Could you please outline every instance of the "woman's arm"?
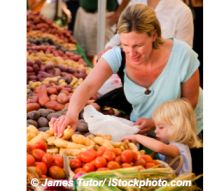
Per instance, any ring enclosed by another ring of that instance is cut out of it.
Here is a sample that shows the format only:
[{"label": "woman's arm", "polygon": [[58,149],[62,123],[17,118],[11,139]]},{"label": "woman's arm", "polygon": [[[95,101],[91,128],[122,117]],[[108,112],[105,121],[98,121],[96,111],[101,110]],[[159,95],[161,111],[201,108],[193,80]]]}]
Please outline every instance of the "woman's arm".
[{"label": "woman's arm", "polygon": [[112,71],[111,69],[104,59],[103,58],[95,65],[94,69],[91,72],[86,78],[83,82],[76,90],[73,94],[70,100],[69,107],[68,105],[68,110],[66,114],[68,116],[75,116],[79,114],[79,113],[83,108],[91,96],[95,95],[95,94],[98,90],[108,78],[112,75]]},{"label": "woman's arm", "polygon": [[86,104],[90,97],[93,96],[102,85],[109,77],[112,73],[112,70],[104,59],[102,58],[97,64],[91,72],[84,81],[75,91],[71,97],[66,115],[63,115],[56,119],[57,118],[52,118],[50,122],[50,126],[54,131],[55,135],[59,136],[59,137],[63,135],[64,129],[69,125],[75,129],[76,129],[76,125],[78,120],[78,117],[80,112]]},{"label": "woman's arm", "polygon": [[136,135],[125,136],[123,139],[127,139],[130,140],[135,141],[141,144],[155,152],[157,152],[167,156],[174,157],[178,156],[180,153],[179,154],[179,150],[176,146],[167,144],[164,143],[155,139],[148,137],[147,137],[143,135],[136,134]]},{"label": "woman's arm", "polygon": [[181,89],[181,93],[182,91],[181,97],[185,98],[189,100],[193,108],[195,108],[198,102],[199,92],[199,86],[200,82],[199,77],[199,73],[198,68],[191,77],[191,78],[187,80],[187,81],[182,84]]}]

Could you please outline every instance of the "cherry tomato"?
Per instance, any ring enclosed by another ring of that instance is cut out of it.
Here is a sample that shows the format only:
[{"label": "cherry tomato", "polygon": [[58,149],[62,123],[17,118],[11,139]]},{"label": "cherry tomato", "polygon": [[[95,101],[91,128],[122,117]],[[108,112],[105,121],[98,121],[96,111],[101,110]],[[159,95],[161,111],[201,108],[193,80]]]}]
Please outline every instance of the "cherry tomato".
[{"label": "cherry tomato", "polygon": [[122,152],[121,155],[121,161],[124,163],[129,163],[134,162],[136,157],[134,152],[131,150],[126,150]]},{"label": "cherry tomato", "polygon": [[82,161],[81,163],[80,159],[76,158],[74,158],[70,160],[70,166],[72,170],[73,170],[82,166]]},{"label": "cherry tomato", "polygon": [[54,162],[54,159],[52,154],[48,153],[47,153],[42,157],[42,161],[46,163],[48,167],[52,166]]},{"label": "cherry tomato", "polygon": [[73,172],[76,174],[81,173],[79,174],[83,173],[82,174],[86,173],[86,170],[82,168],[78,168]]},{"label": "cherry tomato", "polygon": [[95,161],[95,165],[97,168],[101,168],[106,166],[107,162],[105,158],[100,156],[96,158]]},{"label": "cherry tomato", "polygon": [[119,163],[120,165],[121,161],[121,156],[117,156],[115,159],[115,161]]},{"label": "cherry tomato", "polygon": [[148,163],[148,162],[152,162],[153,160],[151,156],[146,154],[142,154],[141,157],[142,158]]},{"label": "cherry tomato", "polygon": [[146,168],[150,168],[155,166],[155,163],[153,162],[147,162],[146,164]]},{"label": "cherry tomato", "polygon": [[64,164],[63,166],[63,157],[61,155],[57,154],[55,155],[54,156],[54,165],[58,166],[59,167],[63,168]]},{"label": "cherry tomato", "polygon": [[142,158],[140,158],[136,160],[135,165],[136,166],[141,166],[145,167],[146,163],[146,161]]},{"label": "cherry tomato", "polygon": [[108,150],[104,152],[103,156],[107,161],[111,161],[114,160],[116,156],[115,153],[109,150]]},{"label": "cherry tomato", "polygon": [[115,161],[109,161],[107,165],[107,168],[112,169],[117,169],[121,167],[119,163]]},{"label": "cherry tomato", "polygon": [[122,152],[123,151],[119,148],[113,148],[112,151],[116,154],[114,155],[119,156]]},{"label": "cherry tomato", "polygon": [[95,150],[91,149],[88,150],[80,153],[79,156],[82,162],[87,163],[92,161],[96,158],[97,154]]},{"label": "cherry tomato", "polygon": [[91,172],[95,170],[95,165],[94,164],[90,162],[91,163],[86,163],[83,167],[83,169],[87,172]]},{"label": "cherry tomato", "polygon": [[106,147],[102,146],[98,148],[97,152],[97,156],[102,156],[107,149]]}]

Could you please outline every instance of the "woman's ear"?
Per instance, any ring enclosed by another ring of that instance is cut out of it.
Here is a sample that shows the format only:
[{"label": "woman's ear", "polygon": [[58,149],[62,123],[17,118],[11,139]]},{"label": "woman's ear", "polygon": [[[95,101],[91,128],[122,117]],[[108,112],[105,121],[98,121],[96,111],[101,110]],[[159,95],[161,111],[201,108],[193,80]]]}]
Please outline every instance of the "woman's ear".
[{"label": "woman's ear", "polygon": [[155,42],[158,36],[157,31],[155,31],[152,33],[152,37],[154,43]]}]

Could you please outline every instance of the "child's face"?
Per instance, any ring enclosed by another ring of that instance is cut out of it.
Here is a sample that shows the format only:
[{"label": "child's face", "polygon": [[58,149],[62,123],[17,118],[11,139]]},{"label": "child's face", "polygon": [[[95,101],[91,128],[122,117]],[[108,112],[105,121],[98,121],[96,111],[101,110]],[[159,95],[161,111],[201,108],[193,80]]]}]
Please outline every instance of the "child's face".
[{"label": "child's face", "polygon": [[167,124],[161,123],[155,123],[156,127],[155,132],[157,138],[161,141],[166,143],[170,142],[168,140],[168,132],[169,126]]}]

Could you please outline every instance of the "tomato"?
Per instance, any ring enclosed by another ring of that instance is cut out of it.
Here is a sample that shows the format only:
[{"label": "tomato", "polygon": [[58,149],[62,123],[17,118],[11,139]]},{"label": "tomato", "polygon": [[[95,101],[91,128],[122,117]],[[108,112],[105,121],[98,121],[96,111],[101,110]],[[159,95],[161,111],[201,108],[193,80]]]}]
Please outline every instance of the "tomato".
[{"label": "tomato", "polygon": [[147,162],[146,164],[146,168],[150,168],[155,166],[155,163],[153,162]]},{"label": "tomato", "polygon": [[46,163],[48,167],[52,166],[54,162],[54,159],[52,155],[53,154],[47,153],[42,157],[42,161]]},{"label": "tomato", "polygon": [[136,166],[141,166],[145,167],[146,163],[146,161],[142,158],[140,158],[136,160],[135,165]]},{"label": "tomato", "polygon": [[45,153],[43,150],[39,149],[33,149],[32,152],[32,154],[36,161],[42,161],[42,157],[46,154]]},{"label": "tomato", "polygon": [[86,151],[80,153],[79,156],[82,162],[87,163],[92,161],[97,157],[97,153],[94,149],[90,149]]},{"label": "tomato", "polygon": [[146,154],[142,154],[141,157],[142,158],[148,163],[148,162],[152,162],[153,160],[151,156]]},{"label": "tomato", "polygon": [[43,140],[41,140],[37,142],[33,145],[33,149],[40,149],[46,152],[47,148],[47,145],[45,141]]},{"label": "tomato", "polygon": [[122,152],[121,155],[121,161],[124,163],[130,163],[135,161],[136,156],[134,151],[130,150],[126,150]]},{"label": "tomato", "polygon": [[33,146],[29,144],[27,144],[27,153],[31,154],[32,152]]},{"label": "tomato", "polygon": [[63,157],[61,155],[57,154],[55,155],[54,156],[54,165],[58,166],[59,167],[63,168],[64,164],[63,166]]},{"label": "tomato", "polygon": [[31,154],[27,154],[27,166],[34,166],[35,164],[35,159],[34,158]]},{"label": "tomato", "polygon": [[119,163],[120,165],[121,161],[121,156],[117,156],[115,159],[115,161]]},{"label": "tomato", "polygon": [[124,168],[132,167],[132,165],[128,163],[124,163],[121,165],[123,169]]},{"label": "tomato", "polygon": [[80,159],[76,158],[74,158],[70,160],[70,166],[72,170],[73,170],[82,166],[82,161],[81,163]]},{"label": "tomato", "polygon": [[107,161],[111,161],[114,160],[116,156],[115,153],[109,150],[108,150],[104,152],[103,156]]},{"label": "tomato", "polygon": [[82,168],[78,168],[73,172],[76,174],[82,174],[86,173],[86,170]]},{"label": "tomato", "polygon": [[36,168],[39,169],[40,169],[41,173],[41,175],[46,175],[47,171],[47,167],[46,163],[42,162],[36,162],[35,165],[36,163]]},{"label": "tomato", "polygon": [[83,169],[87,172],[91,172],[95,170],[95,166],[94,163],[90,162],[91,163],[86,163],[83,167]]},{"label": "tomato", "polygon": [[107,147],[102,146],[98,148],[97,152],[97,156],[102,156],[107,149],[105,148]]},{"label": "tomato", "polygon": [[105,158],[100,156],[98,156],[95,160],[95,165],[97,168],[101,168],[106,166],[107,162]]},{"label": "tomato", "polygon": [[114,155],[119,156],[122,152],[123,151],[119,148],[113,148],[112,151],[116,154]]},{"label": "tomato", "polygon": [[121,167],[119,163],[115,161],[109,161],[107,165],[107,169],[108,168],[112,170],[113,169],[117,169]]}]

